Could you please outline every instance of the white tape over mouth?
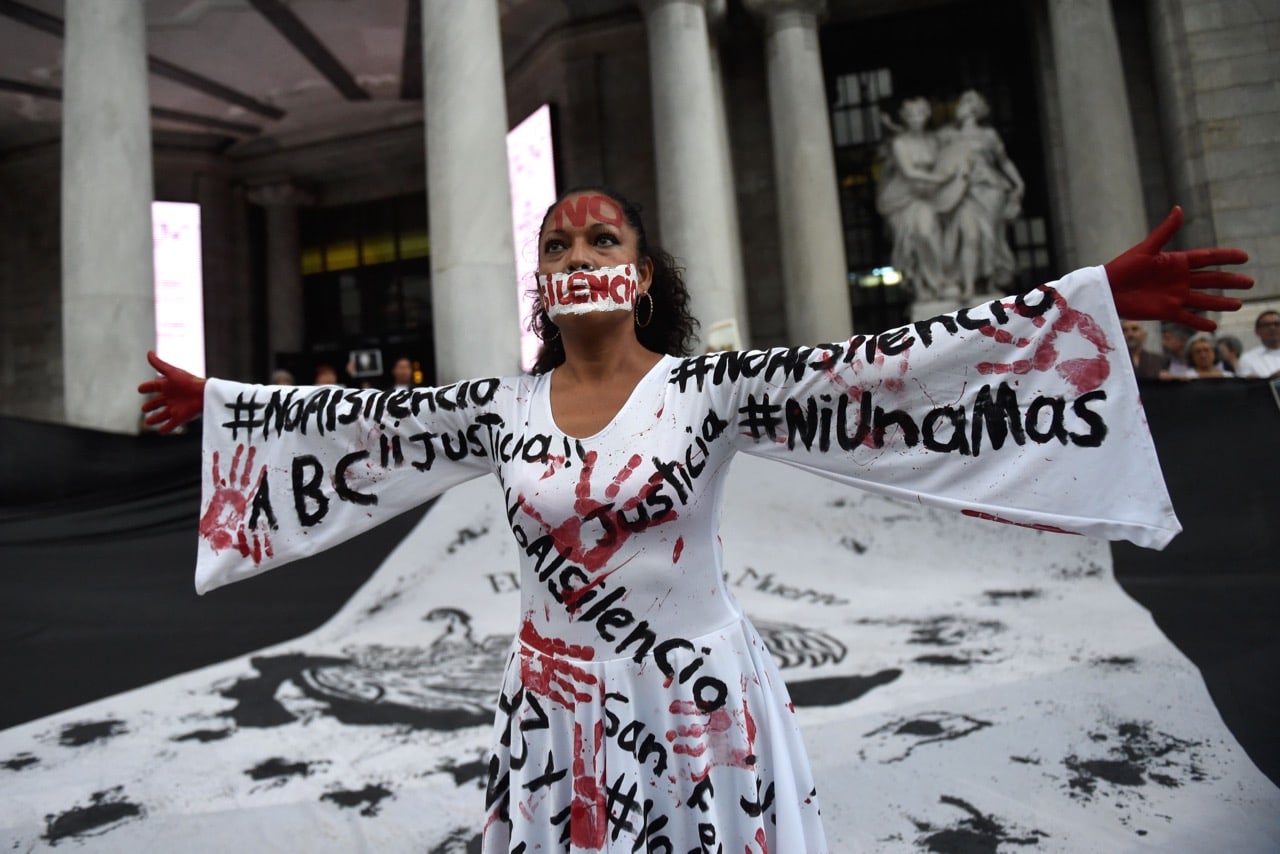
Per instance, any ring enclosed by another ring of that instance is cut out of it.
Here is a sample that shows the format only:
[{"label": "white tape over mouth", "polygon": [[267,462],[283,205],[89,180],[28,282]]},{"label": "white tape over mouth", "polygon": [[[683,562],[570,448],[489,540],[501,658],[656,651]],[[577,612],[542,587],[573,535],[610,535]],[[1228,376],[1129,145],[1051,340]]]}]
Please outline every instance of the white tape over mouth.
[{"label": "white tape over mouth", "polygon": [[627,264],[614,267],[537,275],[538,291],[544,308],[552,318],[560,315],[615,311],[633,309],[638,283],[635,264]]}]

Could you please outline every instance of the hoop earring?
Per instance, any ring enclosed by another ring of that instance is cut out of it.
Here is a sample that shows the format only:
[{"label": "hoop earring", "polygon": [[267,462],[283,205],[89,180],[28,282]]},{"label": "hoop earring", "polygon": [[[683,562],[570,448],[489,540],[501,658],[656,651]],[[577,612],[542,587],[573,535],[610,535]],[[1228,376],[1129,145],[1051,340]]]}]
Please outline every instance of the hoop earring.
[{"label": "hoop earring", "polygon": [[[640,294],[636,299],[635,305],[633,310],[635,315],[635,323],[638,328],[645,328],[649,326],[653,318],[654,310],[654,301],[652,295],[647,291]],[[648,308],[646,317],[643,323],[640,320],[640,307],[641,297],[648,300],[647,304]]]},{"label": "hoop earring", "polygon": [[548,337],[543,337],[543,342],[547,344],[557,339],[560,335],[560,330],[556,326],[554,334]]}]

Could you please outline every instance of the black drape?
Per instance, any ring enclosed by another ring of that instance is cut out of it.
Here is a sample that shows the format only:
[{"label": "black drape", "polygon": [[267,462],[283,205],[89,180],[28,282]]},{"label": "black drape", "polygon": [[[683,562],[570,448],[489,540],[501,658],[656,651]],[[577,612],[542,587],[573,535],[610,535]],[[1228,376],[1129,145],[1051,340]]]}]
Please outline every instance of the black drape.
[{"label": "black drape", "polygon": [[194,434],[123,436],[11,418],[0,418],[0,671],[6,678],[0,697],[0,729],[274,644],[311,631],[335,614],[425,513],[415,510],[335,548],[254,579],[197,597],[193,585],[201,471],[198,428]]}]

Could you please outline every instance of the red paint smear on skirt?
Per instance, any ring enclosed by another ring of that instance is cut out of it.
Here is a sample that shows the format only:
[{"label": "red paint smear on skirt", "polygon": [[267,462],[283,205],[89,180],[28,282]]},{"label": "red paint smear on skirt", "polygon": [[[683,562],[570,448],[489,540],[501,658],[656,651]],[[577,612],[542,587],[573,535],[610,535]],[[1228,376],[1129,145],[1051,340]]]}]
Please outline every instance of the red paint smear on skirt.
[{"label": "red paint smear on skirt", "polygon": [[[760,847],[760,854],[768,854],[768,848],[767,839],[763,828],[758,828],[755,835],[755,841]],[[750,850],[747,848],[747,854],[751,854]]]},{"label": "red paint smear on skirt", "polygon": [[[597,720],[594,726],[592,745],[584,744],[582,724],[575,722],[574,737],[574,758],[572,763],[574,796],[571,804],[570,825],[570,834],[572,846],[596,850],[603,849],[607,830],[606,804],[604,795],[603,775],[597,776],[596,767],[603,739],[603,721]],[[588,757],[591,763],[591,771],[586,770]]]},{"label": "red paint smear on skirt", "polygon": [[678,562],[682,553],[684,545],[682,537],[678,537],[673,550],[672,564],[674,564]]}]

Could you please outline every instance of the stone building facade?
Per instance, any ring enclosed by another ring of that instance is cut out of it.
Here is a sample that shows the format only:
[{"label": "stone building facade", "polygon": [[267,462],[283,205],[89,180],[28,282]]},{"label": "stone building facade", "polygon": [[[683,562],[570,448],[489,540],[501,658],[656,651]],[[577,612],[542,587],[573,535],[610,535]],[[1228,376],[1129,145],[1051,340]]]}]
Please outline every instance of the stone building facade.
[{"label": "stone building facade", "polygon": [[311,0],[263,3],[23,0],[0,8],[0,412],[125,432],[137,428],[133,386],[148,373],[141,354],[152,344],[146,198],[201,204],[207,371],[217,375],[263,381],[278,364],[301,373],[358,345],[412,355],[428,381],[517,369],[513,253],[531,250],[513,242],[502,144],[505,131],[544,103],[553,106],[558,187],[604,183],[622,189],[645,209],[653,238],[683,260],[703,324],[732,318],[750,346],[815,342],[907,320],[910,302],[883,277],[888,247],[873,201],[885,113],[909,96],[929,97],[941,122],[963,89],[979,89],[993,106],[991,120],[1028,183],[1022,214],[1010,230],[1022,288],[1082,264],[1100,263],[1142,236],[1177,201],[1188,211],[1183,243],[1241,246],[1259,283],[1244,311],[1222,324],[1251,346],[1256,312],[1280,302],[1280,9],[1241,0],[854,0],[368,0],[338,5]]}]

